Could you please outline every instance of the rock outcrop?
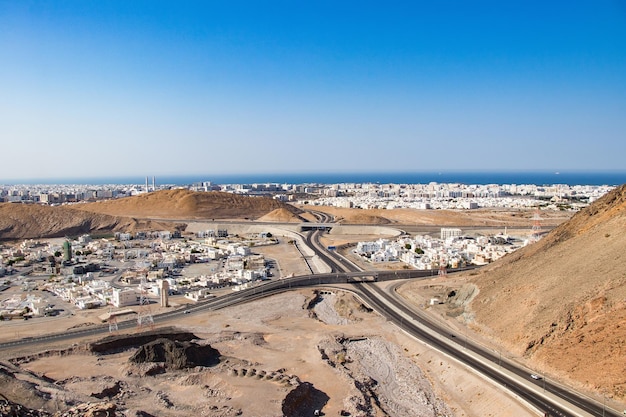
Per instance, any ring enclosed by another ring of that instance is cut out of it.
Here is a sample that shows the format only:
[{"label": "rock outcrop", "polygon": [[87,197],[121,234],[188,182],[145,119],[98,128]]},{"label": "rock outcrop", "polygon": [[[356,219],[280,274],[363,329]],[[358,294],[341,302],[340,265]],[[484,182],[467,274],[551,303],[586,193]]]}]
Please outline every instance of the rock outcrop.
[{"label": "rock outcrop", "polygon": [[209,345],[201,345],[191,342],[180,342],[162,338],[141,346],[129,359],[130,362],[139,364],[149,362],[164,363],[167,368],[178,369],[192,368],[198,366],[204,366],[209,367],[218,364],[220,359],[220,353]]},{"label": "rock outcrop", "polygon": [[298,386],[288,393],[282,403],[282,412],[284,416],[299,416],[312,415],[315,410],[321,410],[328,401],[330,399],[327,394],[317,389],[311,383],[305,382],[301,382]]},{"label": "rock outcrop", "polygon": [[154,331],[149,331],[136,334],[125,334],[109,336],[102,339],[89,345],[89,351],[96,353],[103,353],[123,350],[132,347],[137,347],[154,341],[158,339],[164,339],[175,340],[180,342],[187,341],[191,341],[198,338],[193,333],[182,331],[171,327],[169,328],[160,328]]}]

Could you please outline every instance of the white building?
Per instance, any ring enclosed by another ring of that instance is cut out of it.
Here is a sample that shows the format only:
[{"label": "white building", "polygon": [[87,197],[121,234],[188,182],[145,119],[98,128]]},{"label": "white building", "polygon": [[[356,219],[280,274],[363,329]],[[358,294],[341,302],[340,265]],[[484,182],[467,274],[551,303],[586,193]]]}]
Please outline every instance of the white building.
[{"label": "white building", "polygon": [[191,291],[185,294],[185,298],[187,298],[196,302],[202,299],[205,299],[215,297],[215,295],[211,294],[208,289],[197,289],[199,290]]},{"label": "white building", "polygon": [[114,288],[113,290],[111,303],[117,308],[126,306],[135,305],[137,304],[137,295],[135,291],[131,289],[120,289]]},{"label": "white building", "polygon": [[102,304],[101,300],[98,299],[92,296],[84,296],[82,297],[77,297],[75,300],[75,305],[80,309],[90,309],[100,307]]},{"label": "white building", "polygon": [[441,228],[441,240],[445,240],[451,237],[456,237],[461,236],[462,232],[462,230],[458,228]]}]

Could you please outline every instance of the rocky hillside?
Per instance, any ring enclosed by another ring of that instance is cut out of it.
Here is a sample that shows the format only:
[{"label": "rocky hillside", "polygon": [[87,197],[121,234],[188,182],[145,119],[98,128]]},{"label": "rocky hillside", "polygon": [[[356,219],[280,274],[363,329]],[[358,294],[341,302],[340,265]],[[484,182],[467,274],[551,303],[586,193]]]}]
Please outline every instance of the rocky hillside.
[{"label": "rocky hillside", "polygon": [[94,203],[65,206],[45,206],[8,203],[0,203],[0,240],[12,240],[34,238],[74,236],[86,233],[119,231],[130,232],[141,230],[165,230],[184,229],[185,225],[168,221],[182,219],[256,219],[271,213],[280,213],[280,217],[294,221],[302,221],[299,217],[301,210],[274,199],[263,197],[250,197],[218,192],[202,193],[178,189],[162,191],[131,197]]},{"label": "rocky hillside", "polygon": [[487,335],[503,343],[512,351],[526,356],[539,370],[543,369],[572,379],[621,400],[626,399],[626,285],[626,263],[624,257],[626,246],[626,185],[623,185],[572,217],[538,242],[507,256],[471,277],[480,290],[471,303],[469,314],[474,316],[476,325]]},{"label": "rocky hillside", "polygon": [[79,209],[91,212],[120,216],[127,216],[143,218],[180,219],[237,219],[244,218],[255,219],[265,215],[277,209],[284,209],[296,214],[302,211],[291,206],[274,199],[266,197],[252,197],[220,192],[194,192],[182,189],[160,191],[116,200],[105,201],[77,206]]},{"label": "rocky hillside", "polygon": [[127,217],[114,216],[77,210],[69,206],[54,207],[46,206],[17,204],[13,203],[0,203],[0,240],[39,239],[37,238],[74,236],[87,233],[108,233],[118,231],[132,232],[139,230],[172,230],[176,228],[184,228],[184,225],[134,219]]}]

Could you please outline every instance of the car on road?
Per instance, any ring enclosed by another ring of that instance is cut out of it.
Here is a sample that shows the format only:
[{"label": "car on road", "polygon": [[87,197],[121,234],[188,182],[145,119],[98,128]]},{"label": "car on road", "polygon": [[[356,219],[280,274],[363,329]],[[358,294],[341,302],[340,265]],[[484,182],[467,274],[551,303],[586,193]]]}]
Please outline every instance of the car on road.
[{"label": "car on road", "polygon": [[531,374],[530,376],[532,379],[539,380],[541,379],[541,376],[535,374]]}]

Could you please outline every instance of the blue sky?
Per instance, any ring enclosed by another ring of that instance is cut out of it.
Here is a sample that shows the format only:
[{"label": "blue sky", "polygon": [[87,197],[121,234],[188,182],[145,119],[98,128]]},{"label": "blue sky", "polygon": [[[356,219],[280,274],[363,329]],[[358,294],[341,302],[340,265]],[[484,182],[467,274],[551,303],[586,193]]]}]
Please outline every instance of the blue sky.
[{"label": "blue sky", "polygon": [[220,1],[0,1],[0,181],[32,178],[298,172],[489,170],[626,170],[626,4],[623,0],[571,1],[428,1]]}]

